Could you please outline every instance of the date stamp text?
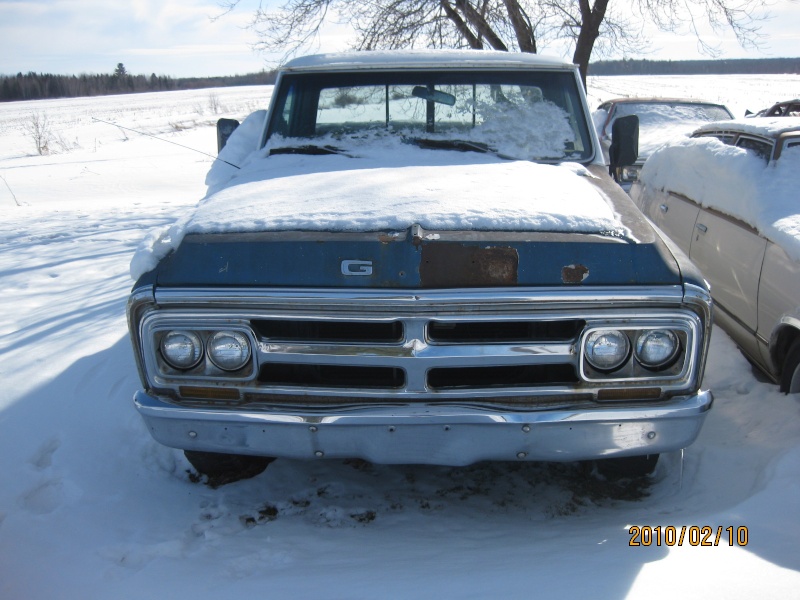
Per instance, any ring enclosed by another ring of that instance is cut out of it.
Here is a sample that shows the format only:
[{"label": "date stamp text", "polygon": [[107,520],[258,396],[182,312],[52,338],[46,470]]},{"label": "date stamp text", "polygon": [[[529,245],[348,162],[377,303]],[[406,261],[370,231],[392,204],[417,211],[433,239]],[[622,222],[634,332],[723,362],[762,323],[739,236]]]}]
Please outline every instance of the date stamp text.
[{"label": "date stamp text", "polygon": [[670,547],[687,545],[692,546],[718,546],[723,545],[745,547],[749,541],[749,532],[747,526],[715,526],[644,526],[634,525],[629,527],[628,532],[630,536],[629,546],[666,546]]}]

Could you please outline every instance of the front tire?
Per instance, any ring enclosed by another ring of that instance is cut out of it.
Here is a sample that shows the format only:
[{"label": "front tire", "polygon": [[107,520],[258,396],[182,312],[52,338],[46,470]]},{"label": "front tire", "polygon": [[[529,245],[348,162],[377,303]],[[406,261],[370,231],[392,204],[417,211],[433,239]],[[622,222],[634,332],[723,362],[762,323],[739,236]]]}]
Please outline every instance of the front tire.
[{"label": "front tire", "polygon": [[208,479],[208,485],[216,487],[239,480],[252,478],[262,473],[275,458],[270,457],[252,456],[185,450],[184,454],[189,462],[200,475],[205,475]]},{"label": "front tire", "polygon": [[597,468],[599,473],[609,480],[630,479],[634,479],[644,477],[653,473],[657,464],[659,458],[659,454],[603,459],[596,461]]},{"label": "front tire", "polygon": [[786,356],[783,367],[781,378],[780,390],[787,394],[800,392],[800,340],[796,340],[791,346]]}]

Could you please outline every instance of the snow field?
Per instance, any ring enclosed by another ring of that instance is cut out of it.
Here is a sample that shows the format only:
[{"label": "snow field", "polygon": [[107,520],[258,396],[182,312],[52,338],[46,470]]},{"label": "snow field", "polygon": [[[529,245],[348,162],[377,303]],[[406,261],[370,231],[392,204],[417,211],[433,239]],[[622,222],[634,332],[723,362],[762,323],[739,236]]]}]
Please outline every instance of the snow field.
[{"label": "snow field", "polygon": [[[0,406],[0,596],[3,600],[185,598],[648,598],[791,598],[800,584],[800,401],[757,379],[724,332],[715,329],[705,382],[717,398],[698,441],[681,455],[665,455],[649,485],[620,489],[586,477],[579,465],[491,463],[462,468],[372,465],[358,461],[276,461],[259,477],[215,489],[191,481],[183,454],[154,443],[130,401],[139,383],[124,319],[131,256],[148,231],[171,224],[206,193],[203,181],[212,158],[91,120],[95,117],[149,132],[214,155],[216,143],[212,122],[221,115],[242,118],[267,102],[269,88],[232,88],[215,91],[226,112],[196,116],[195,106],[207,106],[209,90],[0,105]],[[631,93],[693,95],[733,106],[746,96],[755,109],[798,93],[798,78],[770,79],[769,99],[765,82],[729,77],[726,87],[702,77],[652,87],[646,78],[590,78],[590,97],[607,97]],[[630,525],[749,527],[747,547],[630,546]],[[41,110],[64,137],[81,142],[69,151],[39,157],[19,126],[33,110]],[[195,126],[177,129],[170,124],[195,119]]]}]

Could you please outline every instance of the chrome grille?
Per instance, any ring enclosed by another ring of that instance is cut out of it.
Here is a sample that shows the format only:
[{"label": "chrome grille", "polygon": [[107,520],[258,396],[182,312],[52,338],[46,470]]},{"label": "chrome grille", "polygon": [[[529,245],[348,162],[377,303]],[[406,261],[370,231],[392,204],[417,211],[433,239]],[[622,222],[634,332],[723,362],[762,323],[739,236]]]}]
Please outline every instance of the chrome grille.
[{"label": "chrome grille", "polygon": [[417,393],[467,389],[533,388],[577,383],[574,343],[585,325],[583,319],[537,320],[482,319],[471,321],[406,317],[388,322],[366,318],[360,321],[341,321],[326,319],[253,319],[251,324],[258,338],[260,365],[258,383],[265,386],[365,389],[383,389]]},{"label": "chrome grille", "polygon": [[[566,290],[562,296],[552,290],[506,290],[404,294],[400,292],[347,294],[303,292],[292,298],[292,291],[250,290],[243,294],[206,290],[160,291],[150,308],[143,307],[139,330],[146,370],[152,388],[172,395],[181,402],[180,386],[223,387],[237,392],[238,402],[268,406],[273,403],[310,405],[340,401],[343,406],[375,402],[427,403],[466,402],[534,405],[598,397],[598,391],[610,386],[647,386],[665,394],[678,393],[695,385],[697,351],[704,332],[701,319],[684,305],[678,288],[628,292],[601,290]],[[580,344],[584,332],[593,327],[626,326],[637,323],[682,328],[686,343],[680,364],[669,373],[601,379],[584,374]],[[253,348],[253,367],[250,375],[236,379],[192,372],[182,376],[162,369],[154,340],[158,332],[174,328],[204,329],[233,328],[249,331]]]}]

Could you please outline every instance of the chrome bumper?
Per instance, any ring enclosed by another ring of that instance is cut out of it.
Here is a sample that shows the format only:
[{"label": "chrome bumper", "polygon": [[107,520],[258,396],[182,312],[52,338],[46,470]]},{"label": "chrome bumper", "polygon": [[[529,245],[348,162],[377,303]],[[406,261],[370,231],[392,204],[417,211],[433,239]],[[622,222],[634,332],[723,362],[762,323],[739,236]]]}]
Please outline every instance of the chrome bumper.
[{"label": "chrome bumper", "polygon": [[451,406],[381,406],[326,412],[278,411],[274,412],[180,407],[140,391],[134,397],[135,404],[155,439],[162,444],[180,449],[301,459],[328,458],[360,458],[379,464],[429,464],[461,466],[484,460],[569,461],[670,452],[689,446],[696,438],[713,400],[711,392],[702,391],[694,395],[678,397],[656,406],[607,406],[581,410],[548,410],[522,412]]}]

